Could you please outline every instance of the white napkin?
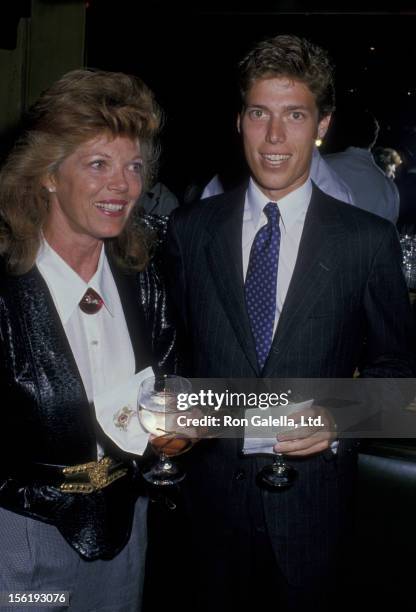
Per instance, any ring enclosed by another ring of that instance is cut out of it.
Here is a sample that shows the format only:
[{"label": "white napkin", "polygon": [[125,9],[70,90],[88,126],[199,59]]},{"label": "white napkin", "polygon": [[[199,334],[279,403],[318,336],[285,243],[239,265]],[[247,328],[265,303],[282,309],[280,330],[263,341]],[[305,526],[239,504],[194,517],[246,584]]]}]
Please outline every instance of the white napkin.
[{"label": "white napkin", "polygon": [[137,400],[139,385],[146,378],[154,375],[153,368],[149,367],[136,374],[120,385],[113,389],[100,394],[94,398],[94,405],[97,419],[106,435],[123,450],[132,453],[139,455],[143,453],[147,445],[149,435],[142,427],[138,418],[137,411]]},{"label": "white napkin", "polygon": [[[265,437],[261,438],[249,437],[247,433],[252,433],[254,428],[249,426],[249,428],[245,427],[244,443],[243,448],[243,454],[252,454],[261,453],[274,454],[273,447],[277,442],[276,435],[285,431],[292,431],[294,428],[286,426],[276,427],[276,434],[272,437]],[[314,400],[312,399],[297,403],[289,403],[287,406],[278,408],[278,414],[273,415],[280,417],[284,415],[288,416],[293,413],[307,409],[312,405]],[[261,415],[261,411],[258,409],[247,409],[244,413],[250,424],[252,415]],[[261,427],[256,428],[261,431]],[[270,413],[268,411],[265,416]]]}]

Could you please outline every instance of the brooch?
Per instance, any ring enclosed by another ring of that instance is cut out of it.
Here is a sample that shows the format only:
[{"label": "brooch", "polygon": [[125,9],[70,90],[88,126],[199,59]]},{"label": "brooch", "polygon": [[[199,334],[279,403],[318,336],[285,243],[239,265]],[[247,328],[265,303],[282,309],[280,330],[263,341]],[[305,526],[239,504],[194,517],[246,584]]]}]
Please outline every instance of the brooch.
[{"label": "brooch", "polygon": [[114,416],[113,421],[116,427],[126,432],[132,418],[136,411],[127,406],[123,406]]}]

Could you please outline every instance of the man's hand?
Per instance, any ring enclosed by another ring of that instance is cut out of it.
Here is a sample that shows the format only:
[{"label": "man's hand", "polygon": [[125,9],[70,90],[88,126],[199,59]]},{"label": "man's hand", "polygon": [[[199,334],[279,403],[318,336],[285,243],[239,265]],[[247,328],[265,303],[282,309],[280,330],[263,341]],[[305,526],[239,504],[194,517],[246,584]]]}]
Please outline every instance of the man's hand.
[{"label": "man's hand", "polygon": [[308,456],[328,449],[337,436],[337,428],[332,416],[328,410],[318,405],[314,405],[302,411],[292,413],[290,416],[295,422],[297,426],[293,431],[283,433],[276,436],[278,442],[273,448],[276,453],[282,453],[288,456]]}]

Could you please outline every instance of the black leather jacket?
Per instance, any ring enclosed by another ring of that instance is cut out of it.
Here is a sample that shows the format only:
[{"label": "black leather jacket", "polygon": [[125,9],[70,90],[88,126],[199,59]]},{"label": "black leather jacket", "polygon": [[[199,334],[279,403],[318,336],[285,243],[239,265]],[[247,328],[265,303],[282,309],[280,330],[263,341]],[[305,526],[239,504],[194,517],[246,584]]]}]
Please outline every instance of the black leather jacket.
[{"label": "black leather jacket", "polygon": [[[0,377],[1,409],[0,481],[0,507],[55,525],[70,544],[86,559],[111,558],[120,551],[129,539],[135,500],[140,493],[139,461],[116,448],[100,429],[95,417],[93,406],[89,405],[76,363],[46,283],[35,266],[26,274],[14,277],[2,272],[0,278]],[[151,364],[155,370],[175,371],[174,331],[168,319],[165,294],[159,271],[153,261],[143,273],[124,274],[110,262],[125,314],[135,356],[136,372]],[[129,468],[128,474],[106,487],[89,494],[61,492],[49,477],[45,466],[68,466],[95,461],[97,440],[111,456],[126,462]]]}]

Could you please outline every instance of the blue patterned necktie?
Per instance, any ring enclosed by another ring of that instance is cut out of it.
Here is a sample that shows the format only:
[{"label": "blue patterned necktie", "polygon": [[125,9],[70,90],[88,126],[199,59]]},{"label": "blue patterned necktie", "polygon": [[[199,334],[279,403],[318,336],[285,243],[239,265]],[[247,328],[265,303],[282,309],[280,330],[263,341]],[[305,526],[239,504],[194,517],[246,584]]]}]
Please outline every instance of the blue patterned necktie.
[{"label": "blue patterned necktie", "polygon": [[275,203],[269,202],[264,208],[264,212],[267,217],[268,221],[257,233],[253,242],[251,250],[245,284],[246,305],[252,331],[255,342],[259,367],[263,369],[272,344],[274,323],[276,311],[276,296],[278,264],[280,241],[280,230],[279,225],[280,213],[278,207]]}]

